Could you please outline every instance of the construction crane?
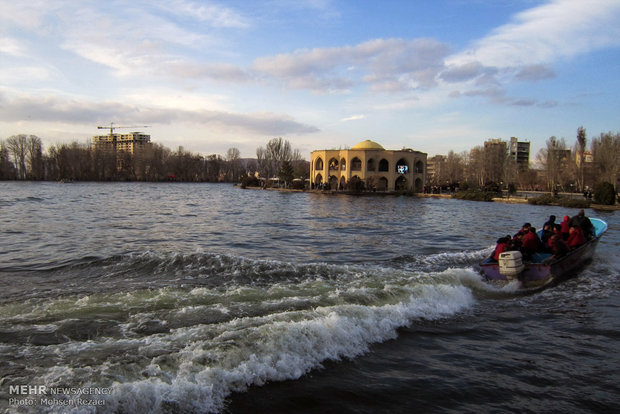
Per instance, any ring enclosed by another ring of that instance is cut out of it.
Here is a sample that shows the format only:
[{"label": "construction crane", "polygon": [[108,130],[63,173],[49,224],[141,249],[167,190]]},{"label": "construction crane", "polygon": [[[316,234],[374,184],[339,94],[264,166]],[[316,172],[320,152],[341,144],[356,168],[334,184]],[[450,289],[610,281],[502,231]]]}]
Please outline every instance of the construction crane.
[{"label": "construction crane", "polygon": [[114,126],[114,124],[115,123],[111,122],[109,127],[107,126],[97,126],[98,129],[109,129],[110,131],[110,135],[114,135],[113,134],[114,129],[129,128],[147,128],[150,126]]}]

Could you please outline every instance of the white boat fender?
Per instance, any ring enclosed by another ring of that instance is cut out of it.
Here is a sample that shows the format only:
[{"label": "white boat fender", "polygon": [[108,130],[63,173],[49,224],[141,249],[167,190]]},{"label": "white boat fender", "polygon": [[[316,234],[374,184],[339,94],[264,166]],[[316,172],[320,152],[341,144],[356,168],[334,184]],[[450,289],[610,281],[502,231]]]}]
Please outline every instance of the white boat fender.
[{"label": "white boat fender", "polygon": [[519,275],[523,271],[525,267],[523,263],[522,255],[520,251],[509,251],[500,253],[499,260],[499,270],[501,275],[508,276],[515,276]]}]

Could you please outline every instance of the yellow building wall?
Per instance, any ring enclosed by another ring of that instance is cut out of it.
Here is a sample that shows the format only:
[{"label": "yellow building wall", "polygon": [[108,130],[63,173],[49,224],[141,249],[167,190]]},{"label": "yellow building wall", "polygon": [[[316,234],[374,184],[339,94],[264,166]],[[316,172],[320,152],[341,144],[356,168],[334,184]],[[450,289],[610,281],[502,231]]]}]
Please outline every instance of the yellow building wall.
[{"label": "yellow building wall", "polygon": [[[344,188],[351,179],[356,176],[365,182],[368,190],[374,189],[387,191],[406,190],[420,192],[425,184],[426,172],[426,160],[427,154],[416,151],[408,150],[397,151],[368,149],[357,150],[352,148],[351,150],[319,150],[311,152],[310,175],[311,184],[315,189],[319,184],[331,183],[331,190]],[[408,173],[401,174],[396,171],[397,163],[404,159],[408,167]],[[361,161],[361,168],[357,170],[352,170],[352,161],[356,158]],[[381,159],[388,161],[387,171],[378,171]],[[370,159],[374,160],[375,171],[371,171],[368,164]],[[337,160],[337,169],[329,168],[332,160]],[[385,188],[380,184],[387,183]],[[318,162],[319,158],[323,163]],[[396,185],[400,183],[400,188]]]}]

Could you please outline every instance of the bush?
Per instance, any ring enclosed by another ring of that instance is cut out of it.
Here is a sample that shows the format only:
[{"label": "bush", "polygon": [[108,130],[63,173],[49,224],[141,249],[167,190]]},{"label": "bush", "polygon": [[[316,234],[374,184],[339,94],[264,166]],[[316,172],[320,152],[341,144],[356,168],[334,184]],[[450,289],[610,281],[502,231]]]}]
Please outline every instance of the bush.
[{"label": "bush", "polygon": [[517,192],[517,190],[515,184],[511,183],[508,186],[508,192],[509,196],[512,196],[516,194]]},{"label": "bush", "polygon": [[581,209],[590,207],[591,201],[586,199],[576,198],[565,197],[561,197],[559,203],[560,206],[570,208],[581,208]]},{"label": "bush", "polygon": [[551,194],[544,194],[538,197],[528,199],[528,203],[530,204],[537,205],[548,205],[557,204],[558,198],[554,196]]},{"label": "bush", "polygon": [[483,191],[479,189],[471,189],[464,191],[460,191],[454,194],[453,197],[458,199],[476,201],[493,201],[493,198],[498,197],[496,192]]},{"label": "bush", "polygon": [[586,208],[590,207],[590,201],[586,199],[567,197],[560,197],[549,194],[545,194],[535,198],[528,199],[528,204],[539,205],[558,205],[563,207],[572,208]]},{"label": "bush", "polygon": [[501,195],[502,191],[501,188],[499,184],[495,182],[489,182],[483,187],[483,191],[485,192],[489,192],[497,194],[497,195]]},{"label": "bush", "polygon": [[254,176],[245,176],[241,181],[241,188],[252,187],[256,187],[260,186],[260,181]]},{"label": "bush", "polygon": [[305,189],[305,184],[304,180],[293,180],[291,184],[291,187],[292,189],[301,190]]},{"label": "bush", "polygon": [[601,182],[596,185],[594,191],[594,202],[598,204],[607,205],[614,205],[615,203],[616,193],[614,187],[611,183],[607,182]]}]

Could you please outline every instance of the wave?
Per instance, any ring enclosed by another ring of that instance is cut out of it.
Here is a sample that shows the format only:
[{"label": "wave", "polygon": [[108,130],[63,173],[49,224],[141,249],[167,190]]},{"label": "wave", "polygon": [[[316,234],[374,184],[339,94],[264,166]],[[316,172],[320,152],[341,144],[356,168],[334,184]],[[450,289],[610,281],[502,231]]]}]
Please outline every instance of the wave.
[{"label": "wave", "polygon": [[457,266],[466,266],[476,264],[485,259],[493,251],[493,247],[489,247],[484,249],[466,251],[444,252],[426,255],[406,255],[397,257],[388,262],[390,265],[409,270],[414,270],[435,271]]},{"label": "wave", "polygon": [[[69,293],[0,305],[0,358],[10,358],[16,371],[27,366],[33,379],[51,386],[106,386],[113,390],[106,398],[105,412],[215,412],[223,410],[228,395],[266,382],[297,379],[326,362],[352,358],[367,352],[372,344],[397,337],[399,329],[414,322],[452,317],[473,307],[479,275],[471,269],[456,268],[437,272],[411,271],[381,266],[300,264],[210,254],[162,255],[146,253],[105,259],[89,264],[75,263],[76,273],[97,273],[96,279],[118,281],[104,290],[94,288],[86,295]],[[17,375],[5,382],[29,380]],[[32,360],[47,361],[39,366],[30,364]]]},{"label": "wave", "polygon": [[[357,264],[294,263],[199,252],[191,254],[163,254],[148,252],[100,258],[84,258],[45,272],[57,281],[62,274],[65,285],[58,295],[46,295],[0,305],[0,360],[11,361],[12,372],[5,377],[6,384],[40,381],[51,387],[109,387],[102,412],[221,412],[230,394],[273,381],[296,380],[328,362],[354,358],[367,352],[373,344],[396,338],[400,329],[414,324],[456,317],[472,310],[483,299],[514,298],[527,301],[536,300],[515,295],[517,284],[494,287],[486,283],[471,265],[488,254],[487,250],[403,257],[392,262]],[[46,361],[38,366],[31,361]]]},{"label": "wave", "polygon": [[[162,412],[171,407],[178,412],[216,412],[223,409],[226,398],[233,392],[242,391],[253,385],[261,385],[267,382],[297,379],[326,362],[356,357],[368,351],[370,344],[396,338],[398,328],[409,325],[413,320],[434,320],[451,316],[472,306],[476,302],[470,290],[462,285],[403,283],[397,286],[385,284],[383,289],[400,291],[392,301],[368,299],[368,304],[356,303],[362,289],[367,297],[376,294],[379,286],[344,286],[322,293],[321,305],[297,310],[273,309],[251,316],[238,315],[221,323],[196,323],[171,329],[167,332],[139,336],[136,331],[126,333],[121,337],[57,344],[51,352],[62,357],[58,362],[98,355],[99,364],[78,367],[73,364],[58,364],[39,373],[45,384],[66,385],[66,381],[79,381],[97,373],[99,378],[107,379],[113,391],[107,398],[105,412]],[[168,312],[133,315],[122,328],[127,329],[141,318],[152,321],[157,317],[165,319],[158,324],[165,325],[181,314],[195,311],[203,299],[208,303],[214,299],[214,293],[208,289],[194,289],[186,294],[194,297],[193,309],[174,307]],[[272,302],[278,295],[268,289],[253,300],[248,292],[229,292],[218,297],[217,305],[228,310],[245,301],[252,301],[256,307],[259,302]],[[294,296],[286,296],[279,300],[290,301]],[[237,296],[233,301],[226,299],[228,295]],[[93,299],[82,300],[84,306]],[[153,298],[142,300],[146,304]],[[304,295],[299,290],[294,295]],[[167,296],[171,292],[159,292]]]}]

